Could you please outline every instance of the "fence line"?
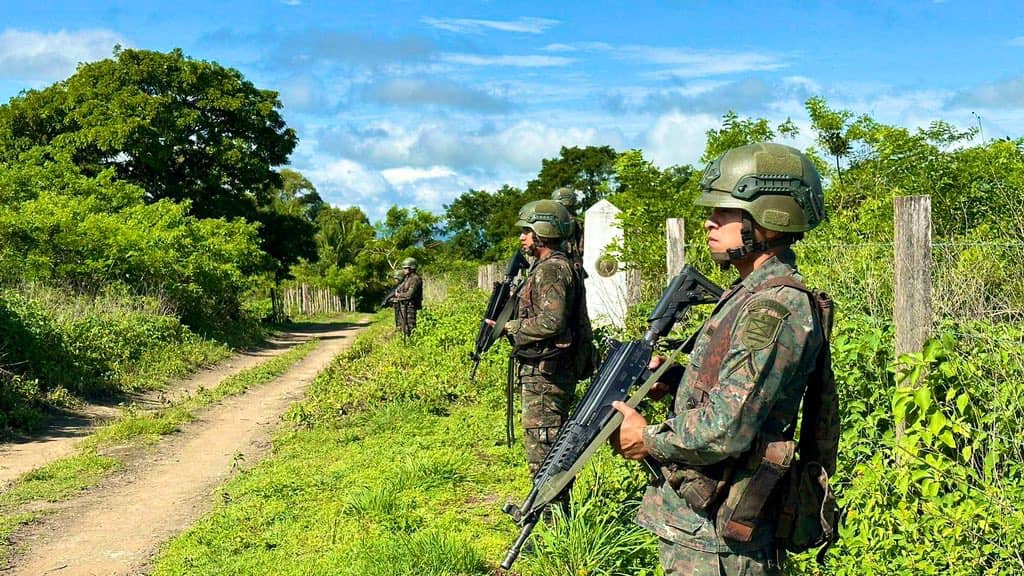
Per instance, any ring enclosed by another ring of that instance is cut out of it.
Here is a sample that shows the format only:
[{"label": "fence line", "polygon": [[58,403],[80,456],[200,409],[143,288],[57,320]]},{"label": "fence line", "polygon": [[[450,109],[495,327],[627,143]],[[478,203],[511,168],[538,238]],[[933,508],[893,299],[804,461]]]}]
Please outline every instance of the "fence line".
[{"label": "fence line", "polygon": [[275,291],[271,291],[272,304],[275,318],[283,321],[283,317],[308,316],[349,311],[351,302],[345,302],[345,299],[325,288],[300,284],[302,285],[285,287],[278,298]]}]

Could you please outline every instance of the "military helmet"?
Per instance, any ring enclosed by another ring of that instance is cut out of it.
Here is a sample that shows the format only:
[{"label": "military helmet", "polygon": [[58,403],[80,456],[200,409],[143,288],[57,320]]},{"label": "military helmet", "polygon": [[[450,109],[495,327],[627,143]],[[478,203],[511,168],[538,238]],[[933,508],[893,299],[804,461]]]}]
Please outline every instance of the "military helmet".
[{"label": "military helmet", "polygon": [[530,228],[538,237],[547,238],[563,239],[570,236],[572,229],[571,217],[566,208],[558,202],[553,200],[543,199],[527,203],[520,209],[516,226],[522,228]]},{"label": "military helmet", "polygon": [[416,259],[412,257],[406,257],[402,262],[402,268],[408,268],[412,270],[416,270],[418,265]]},{"label": "military helmet", "polygon": [[795,148],[773,143],[758,143],[731,149],[712,161],[706,168],[700,183],[702,193],[694,203],[698,205],[723,208],[738,208],[748,213],[756,223],[768,230],[793,233],[808,231],[818,225],[825,216],[824,198],[819,174],[807,156]]},{"label": "military helmet", "polygon": [[401,269],[396,269],[393,274],[393,278],[396,280],[400,280],[404,279],[405,275]]},{"label": "military helmet", "polygon": [[570,210],[574,208],[576,203],[576,192],[572,188],[566,187],[561,187],[554,190],[552,194],[551,199],[560,203],[566,208]]}]

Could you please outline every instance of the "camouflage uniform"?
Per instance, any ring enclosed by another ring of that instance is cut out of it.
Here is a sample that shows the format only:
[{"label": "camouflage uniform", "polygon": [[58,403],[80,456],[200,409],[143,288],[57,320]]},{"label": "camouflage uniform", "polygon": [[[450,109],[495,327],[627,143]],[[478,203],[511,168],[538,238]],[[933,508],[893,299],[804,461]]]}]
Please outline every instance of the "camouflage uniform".
[{"label": "camouflage uniform", "polygon": [[[782,276],[800,279],[793,251],[786,249],[760,266],[726,293],[696,339],[674,401],[674,414],[670,420],[644,429],[643,438],[650,455],[660,463],[666,480],[648,486],[636,521],[660,537],[660,553],[667,575],[774,574],[778,569],[765,560],[771,558],[774,523],[770,517],[759,521],[749,542],[739,542],[719,536],[724,530],[719,512],[722,489],[748,481],[753,472],[748,462],[758,439],[781,434],[797,413],[808,376],[812,373],[823,341],[821,329],[816,324],[807,294],[789,286],[764,287]],[[711,503],[703,510],[691,503],[693,494],[698,493],[697,477],[721,479]]]},{"label": "camouflage uniform", "polygon": [[422,308],[423,294],[423,285],[422,278],[415,270],[411,270],[395,293],[395,301],[400,308],[399,317],[402,322],[400,328],[404,334],[410,334],[416,327],[418,310]]},{"label": "camouflage uniform", "polygon": [[574,356],[566,352],[571,343],[570,318],[575,305],[576,280],[570,263],[564,254],[556,251],[546,258],[534,263],[519,294],[518,318],[507,323],[506,330],[515,348],[514,352],[520,364],[518,373],[522,396],[524,436],[528,463],[531,474],[536,473],[554,441],[560,427],[567,417],[574,398],[576,381]]}]

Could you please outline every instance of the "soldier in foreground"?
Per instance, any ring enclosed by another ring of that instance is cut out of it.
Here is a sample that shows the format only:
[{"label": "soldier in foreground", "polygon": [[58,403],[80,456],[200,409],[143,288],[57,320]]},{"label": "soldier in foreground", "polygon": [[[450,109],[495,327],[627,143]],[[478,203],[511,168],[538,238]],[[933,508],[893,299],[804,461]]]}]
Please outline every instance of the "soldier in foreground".
[{"label": "soldier in foreground", "polygon": [[423,296],[423,282],[421,276],[417,273],[418,264],[415,258],[409,257],[402,261],[402,271],[404,275],[404,279],[401,284],[396,290],[394,299],[401,308],[400,318],[401,322],[400,328],[404,335],[410,335],[415,328],[417,321],[417,312],[422,308]]},{"label": "soldier in foreground", "polygon": [[[767,500],[772,488],[754,477],[770,443],[784,437],[797,416],[802,396],[823,343],[823,332],[796,268],[796,257],[790,246],[825,217],[820,178],[809,158],[795,149],[777,144],[755,144],[730,150],[709,164],[701,181],[702,194],[695,203],[712,208],[705,224],[711,256],[722,268],[734,267],[741,277],[724,295],[693,344],[688,367],[672,381],[658,383],[649,395],[655,398],[674,393],[674,409],[667,422],[649,424],[642,415],[620,401],[613,404],[625,417],[619,432],[611,437],[614,450],[630,460],[654,459],[663,474],[646,489],[637,522],[659,536],[659,556],[667,576],[688,575],[700,576],[780,574],[781,551],[775,545],[773,515],[758,516],[751,530],[738,530],[732,515],[740,506]],[[655,357],[652,369],[663,360]]]},{"label": "soldier in foreground", "polygon": [[516,226],[522,230],[519,236],[521,250],[534,260],[524,284],[517,295],[519,299],[518,316],[505,324],[501,332],[508,335],[513,345],[513,354],[519,365],[518,374],[519,387],[522,391],[523,422],[527,461],[531,475],[536,474],[568,414],[574,398],[577,379],[574,349],[574,321],[585,308],[581,280],[562,249],[562,243],[571,233],[569,213],[561,204],[552,200],[540,200],[528,203],[520,210]]}]

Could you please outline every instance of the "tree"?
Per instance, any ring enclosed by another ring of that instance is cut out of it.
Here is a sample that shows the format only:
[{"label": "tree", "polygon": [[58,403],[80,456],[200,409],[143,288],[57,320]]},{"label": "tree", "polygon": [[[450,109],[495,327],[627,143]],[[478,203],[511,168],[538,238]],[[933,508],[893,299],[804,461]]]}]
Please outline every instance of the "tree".
[{"label": "tree", "polygon": [[742,118],[732,110],[722,116],[722,127],[718,129],[710,129],[706,132],[707,140],[705,150],[701,159],[702,163],[708,163],[732,148],[760,142],[768,142],[774,140],[777,133],[785,137],[793,137],[798,133],[798,129],[793,122],[789,119],[779,125],[773,130],[766,119],[762,118],[754,119]]},{"label": "tree", "polygon": [[609,182],[614,178],[615,170],[614,164],[619,154],[609,146],[563,147],[558,158],[542,160],[542,167],[536,179],[530,181],[527,186],[524,201],[549,198],[554,189],[565,186],[573,188],[581,193],[579,212],[590,207],[607,193]]},{"label": "tree", "polygon": [[834,158],[836,175],[841,182],[842,175],[840,160],[851,153],[855,142],[864,139],[870,131],[876,127],[874,121],[864,114],[856,118],[852,112],[847,110],[833,110],[828,107],[823,97],[812,97],[806,101],[805,107],[809,114],[817,142],[830,155]]},{"label": "tree", "polygon": [[276,189],[272,189],[268,203],[258,209],[254,219],[261,224],[261,248],[276,261],[275,280],[279,281],[292,276],[290,268],[301,260],[312,262],[317,260],[319,256],[315,236],[317,231],[316,217],[324,209],[325,205],[312,183],[297,171],[286,169],[281,171],[282,186]]},{"label": "tree", "polygon": [[315,222],[319,214],[326,206],[315,187],[307,178],[297,171],[285,168],[279,172],[282,182],[281,188],[275,190],[271,200],[271,204],[277,212],[302,217],[311,222]]},{"label": "tree", "polygon": [[343,209],[327,207],[318,214],[316,240],[320,263],[325,267],[341,268],[354,262],[357,255],[375,236],[375,231],[369,220],[360,208],[354,207]]},{"label": "tree", "polygon": [[519,209],[527,201],[523,192],[517,188],[506,185],[494,193],[479,190],[471,190],[458,197],[450,204],[445,206],[444,230],[450,236],[445,248],[454,258],[466,260],[485,260],[489,261],[503,259],[509,256],[505,248],[507,239],[515,232],[514,225]]},{"label": "tree", "polygon": [[150,201],[163,199],[190,200],[193,214],[200,217],[253,217],[255,207],[265,205],[271,192],[282,188],[282,178],[272,167],[285,163],[297,141],[294,131],[287,127],[279,112],[281,105],[275,92],[256,88],[237,70],[185,57],[179,48],[168,53],[116,48],[113,58],[81,65],[72,77],[42,90],[25,92],[0,109],[0,161],[14,161],[33,148],[44,148],[46,157],[67,159],[89,177],[111,167],[119,179],[141,186]]}]

